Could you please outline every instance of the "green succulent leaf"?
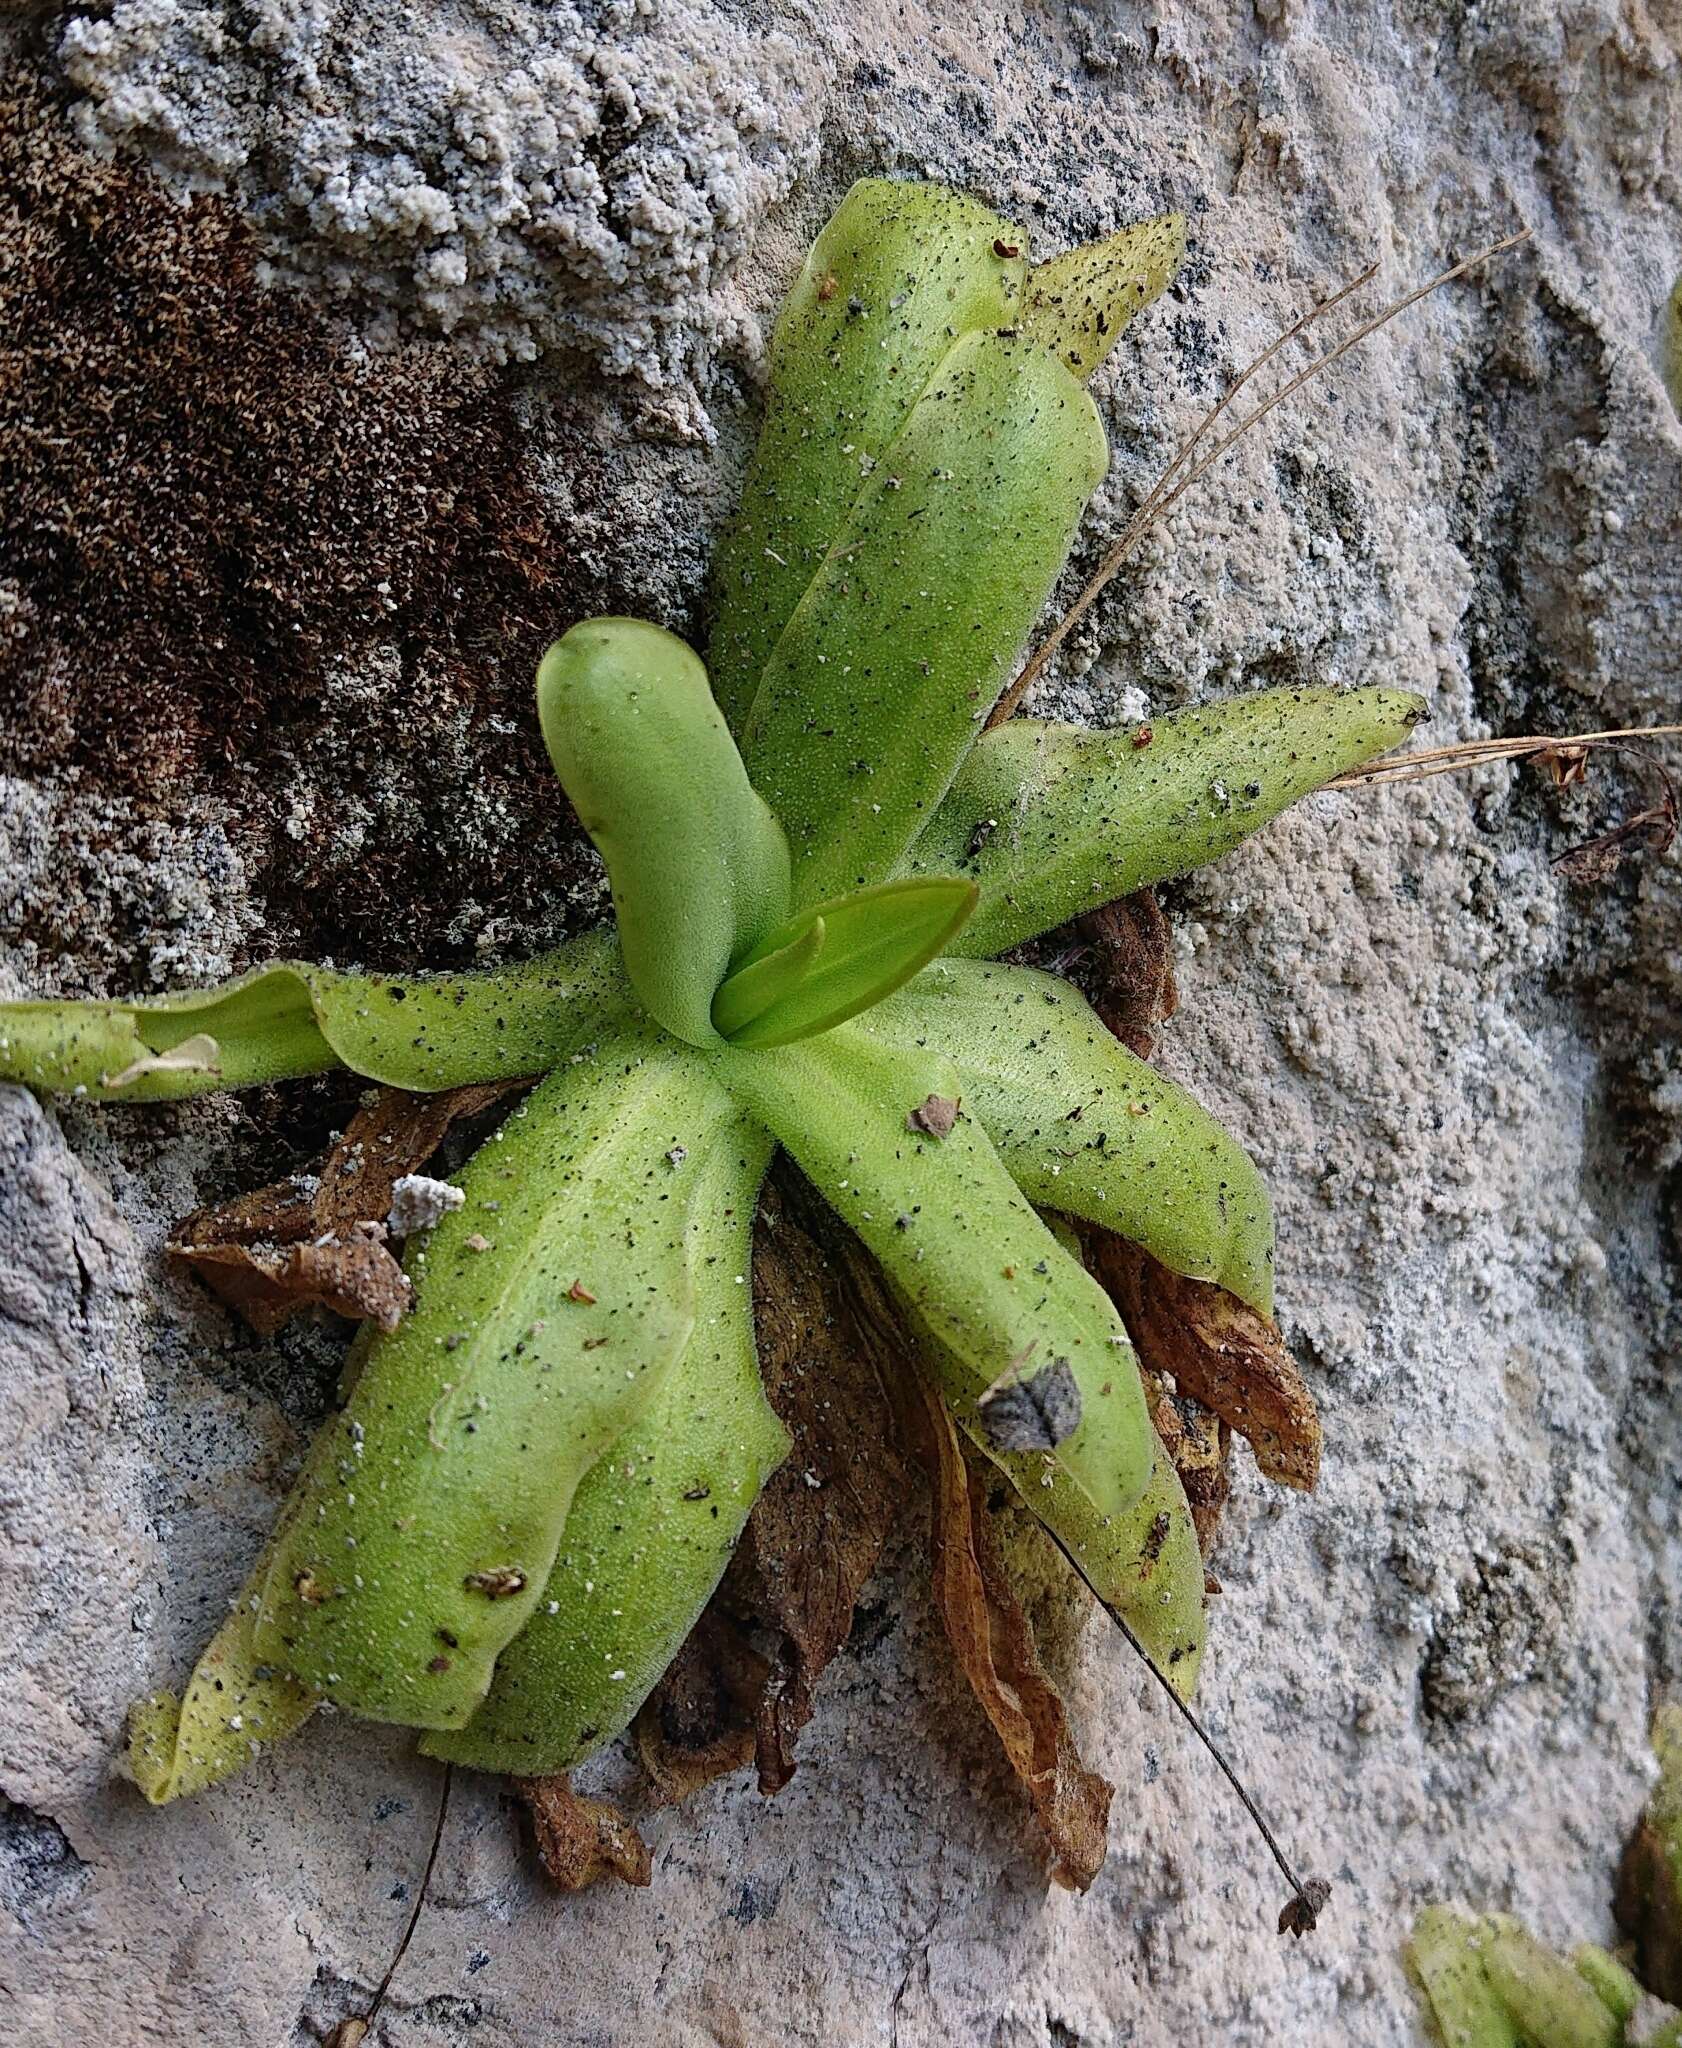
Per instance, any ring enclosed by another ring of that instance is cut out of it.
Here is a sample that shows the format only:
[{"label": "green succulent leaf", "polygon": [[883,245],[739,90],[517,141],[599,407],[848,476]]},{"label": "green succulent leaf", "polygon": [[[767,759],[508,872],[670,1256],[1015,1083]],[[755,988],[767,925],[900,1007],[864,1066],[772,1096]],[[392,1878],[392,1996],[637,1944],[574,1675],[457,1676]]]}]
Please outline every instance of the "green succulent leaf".
[{"label": "green succulent leaf", "polygon": [[1486,1920],[1479,1945],[1485,1975],[1504,2008],[1516,2023],[1520,2039],[1539,2043],[1541,2048],[1619,2048],[1624,2032],[1618,2021],[1579,1974],[1507,1915],[1490,1915]]},{"label": "green succulent leaf", "polygon": [[1191,1096],[1118,1043],[1077,989],[1058,977],[1025,968],[946,958],[861,1018],[857,1028],[888,1045],[938,1048],[953,1064],[966,1106],[982,1124],[1009,1172],[1031,1201],[1103,1226],[1138,1243],[1175,1272],[1217,1283],[1265,1315],[1273,1308],[1273,1227],[1269,1195],[1260,1174],[1240,1145]]},{"label": "green succulent leaf", "polygon": [[958,1362],[964,1381],[953,1404],[960,1421],[974,1421],[982,1397],[1013,1365],[1066,1361],[1081,1392],[1081,1425],[1050,1454],[1101,1515],[1126,1513],[1150,1485],[1155,1440],[1131,1347],[1109,1298],[1061,1245],[1019,1190],[976,1119],[958,1113],[943,1137],[931,1134],[949,1121],[934,1106],[956,1107],[961,1086],[952,1064],[932,1052],[884,1047],[847,1024],[823,1036],[778,1049],[719,1053],[712,1062],[723,1083],[773,1133],[869,1250],[930,1334]]},{"label": "green succulent leaf", "polygon": [[651,1405],[694,1327],[693,1264],[708,1221],[697,1205],[713,1148],[733,1141],[739,1117],[691,1052],[651,1034],[617,1038],[543,1083],[468,1164],[460,1179],[467,1201],[409,1253],[417,1305],[395,1332],[370,1342],[344,1408],[323,1427],[299,1481],[264,1584],[254,1643],[258,1654],[311,1689],[364,1716],[425,1727],[452,1727],[468,1719],[489,1685],[493,1661],[538,1605],[575,1487],[605,1449]]},{"label": "green succulent leaf", "polygon": [[1070,250],[1034,266],[1029,276],[1021,324],[1024,333],[1050,350],[1073,374],[1086,380],[1100,366],[1135,314],[1160,296],[1177,275],[1184,258],[1186,242],[1184,215],[1169,213],[1124,228],[1105,239]]},{"label": "green succulent leaf", "polygon": [[1520,2048],[1521,2034],[1484,1971],[1482,1947],[1487,1932],[1482,1925],[1444,1907],[1432,1906],[1420,1912],[1405,1953],[1425,1991],[1446,2048]]},{"label": "green succulent leaf", "polygon": [[[1021,1501],[1057,1543],[1096,1598],[1128,1623],[1157,1667],[1185,1699],[1194,1691],[1207,1631],[1204,1562],[1189,1504],[1173,1465],[1149,1423],[1150,1473],[1143,1493],[1125,1510],[1103,1512],[1054,1454],[1001,1452],[974,1418],[972,1374],[964,1359],[938,1338],[902,1288],[895,1287],[896,1300],[917,1341],[923,1367],[955,1412],[971,1441],[1009,1481]],[[1120,1465],[1131,1461],[1134,1451],[1131,1411],[1107,1403],[1093,1417],[1099,1431],[1114,1433],[1108,1456]],[[1138,1377],[1132,1354],[1117,1360],[1115,1370]],[[1091,1447],[1101,1461],[1106,1449],[1100,1440]]]},{"label": "green succulent leaf", "polygon": [[827,940],[827,930],[823,913],[815,911],[791,924],[795,936],[772,946],[737,970],[719,989],[713,1003],[712,1019],[717,1034],[728,1041],[735,1041],[742,1031],[794,992],[809,975]]},{"label": "green succulent leaf", "polygon": [[1591,1988],[1600,2002],[1620,2024],[1627,2025],[1646,1995],[1634,1974],[1606,1950],[1595,1944],[1580,1944],[1572,1953],[1571,1965]]},{"label": "green succulent leaf", "polygon": [[1188,1501],[1172,1462],[1158,1441],[1154,1446],[1151,1477],[1141,1498],[1123,1512],[1101,1516],[1083,1490],[1051,1459],[1034,1460],[1039,1469],[1020,1470],[1021,1459],[997,1452],[973,1422],[965,1425],[968,1436],[1010,1479],[1023,1502],[1059,1544],[1070,1563],[1097,1598],[1127,1621],[1151,1659],[1183,1699],[1194,1692],[1207,1636],[1204,1561]]},{"label": "green succulent leaf", "polygon": [[239,1770],[257,1754],[292,1733],[318,1706],[321,1697],[257,1658],[254,1646],[254,1619],[262,1578],[273,1553],[269,1546],[232,1611],[200,1657],[181,1695],[159,1691],[134,1704],[129,1713],[127,1758],[129,1773],[149,1803],[157,1805],[204,1789]]},{"label": "green succulent leaf", "polygon": [[1103,431],[1087,390],[1042,347],[1025,339],[973,332],[957,342],[870,473],[856,504],[771,653],[741,741],[748,773],[785,826],[792,855],[794,902],[807,906],[889,876],[937,807],[1005,684],[1068,552],[1079,517],[1108,465]]},{"label": "green succulent leaf", "polygon": [[538,702],[543,734],[558,775],[608,868],[626,970],[643,1003],[658,1022],[692,1044],[713,1044],[712,999],[733,964],[747,957],[789,908],[789,855],[783,831],[749,781],[699,658],[681,641],[657,627],[631,619],[599,618],[577,625],[547,650],[538,672]]},{"label": "green succulent leaf", "polygon": [[562,1062],[625,1015],[628,992],[613,935],[604,931],[505,970],[426,976],[372,976],[289,962],[256,970],[220,988],[128,1001],[0,1002],[0,1080],[124,1103],[170,1100],[346,1067],[373,1080],[421,1092],[541,1072]]},{"label": "green succulent leaf", "polygon": [[751,1261],[756,1195],[773,1147],[754,1126],[743,1124],[715,1148],[694,1198],[701,1221],[693,1265],[696,1303],[694,1333],[644,1416],[621,1436],[582,1481],[567,1517],[556,1561],[532,1617],[497,1661],[490,1694],[465,1728],[429,1734],[421,1745],[427,1753],[482,1769],[534,1775],[566,1770],[624,1729],[675,1655],[716,1586],[763,1484],[787,1454],[790,1437],[765,1398],[754,1344]]},{"label": "green succulent leaf", "polygon": [[1027,268],[1023,233],[974,199],[938,185],[869,179],[855,183],[816,240],[780,314],[771,344],[766,419],[744,486],[740,517],[720,549],[715,570],[716,618],[708,659],[718,700],[734,730],[741,732],[773,650],[880,460],[959,336],[975,330],[1008,327],[1018,316]]},{"label": "green succulent leaf", "polygon": [[765,942],[765,957],[751,961],[720,988],[713,1012],[719,1034],[740,1047],[771,1047],[819,1034],[868,1009],[904,984],[948,945],[976,906],[976,885],[953,878],[930,878],[871,887],[799,915]]},{"label": "green succulent leaf", "polygon": [[1422,700],[1408,693],[1373,687],[1344,693],[1319,689],[1265,691],[1164,719],[1152,727],[1103,733],[1033,720],[1010,720],[986,734],[969,756],[927,830],[902,865],[904,873],[967,873],[982,886],[982,902],[955,949],[973,957],[990,957],[1100,904],[1206,864],[1321,784],[1400,744],[1423,714]]}]

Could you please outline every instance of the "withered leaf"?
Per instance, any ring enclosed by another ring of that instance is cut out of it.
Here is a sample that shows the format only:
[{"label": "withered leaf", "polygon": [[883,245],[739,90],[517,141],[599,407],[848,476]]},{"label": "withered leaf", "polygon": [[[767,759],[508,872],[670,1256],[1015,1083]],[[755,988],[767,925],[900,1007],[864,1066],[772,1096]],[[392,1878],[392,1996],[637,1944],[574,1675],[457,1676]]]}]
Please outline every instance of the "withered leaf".
[{"label": "withered leaf", "polygon": [[169,1246],[170,1256],[190,1266],[222,1300],[235,1309],[260,1335],[271,1335],[305,1306],[318,1305],[351,1319],[371,1319],[388,1332],[396,1328],[410,1301],[411,1287],[395,1257],[377,1237],[355,1234],[302,1244]]},{"label": "withered leaf", "polygon": [[1217,1285],[1177,1275],[1135,1244],[1097,1230],[1088,1238],[1095,1272],[1115,1300],[1144,1365],[1168,1377],[1249,1441],[1262,1473],[1279,1482],[1310,1491],[1318,1476],[1322,1438],[1315,1404],[1275,1324]]},{"label": "withered leaf", "polygon": [[322,1165],[315,1207],[322,1229],[388,1216],[397,1180],[417,1171],[433,1155],[454,1123],[478,1114],[523,1083],[482,1083],[423,1096],[392,1088],[381,1088],[373,1102],[358,1113]]},{"label": "withered leaf", "polygon": [[1071,1732],[1064,1703],[1040,1661],[1033,1631],[1001,1564],[987,1518],[988,1478],[972,1466],[945,1405],[919,1372],[911,1372],[895,1384],[908,1438],[926,1468],[933,1496],[933,1593],[958,1664],[1001,1741],[1011,1768],[1026,1791],[1047,1843],[1049,1878],[1067,1889],[1087,1890],[1105,1861],[1112,1785],[1085,1766]]},{"label": "withered leaf", "polygon": [[793,1451],[762,1493],[718,1590],[683,1651],[647,1700],[634,1726],[639,1753],[653,1783],[674,1798],[755,1757],[761,1791],[774,1794],[793,1775],[795,1738],[811,1717],[816,1681],[848,1637],[859,1592],[876,1565],[908,1476],[883,1383],[912,1370],[875,1269],[792,1167],[783,1161],[775,1171],[756,1233],[754,1279],[758,1348],[768,1398],[793,1435]]},{"label": "withered leaf", "polygon": [[1654,1718],[1651,1741],[1661,1769],[1646,1806],[1624,1850],[1618,1872],[1614,1909],[1618,1925],[1636,1945],[1637,1973],[1651,1992],[1672,2004],[1682,2004],[1682,1703],[1662,1704]]},{"label": "withered leaf", "polygon": [[1111,1033],[1142,1059],[1151,1057],[1161,1025],[1175,1014],[1179,1001],[1173,969],[1173,935],[1153,890],[1147,889],[1078,917],[1069,928],[1086,949],[1070,963],[1076,980]]},{"label": "withered leaf", "polygon": [[1675,792],[1668,786],[1660,803],[1631,816],[1609,831],[1566,852],[1551,863],[1557,871],[1577,883],[1601,884],[1615,873],[1626,853],[1644,851],[1660,856],[1669,850],[1678,833],[1678,810]]},{"label": "withered leaf", "polygon": [[1221,1518],[1231,1492],[1228,1462],[1230,1431],[1226,1423],[1190,1395],[1168,1391],[1158,1375],[1145,1371],[1154,1424],[1185,1491],[1204,1559],[1211,1557]]},{"label": "withered leaf", "polygon": [[575,1792],[566,1773],[542,1777],[512,1779],[513,1789],[530,1811],[538,1856],[546,1876],[561,1891],[576,1892],[610,1876],[632,1886],[645,1887],[651,1882],[651,1853],[633,1823],[610,1802]]},{"label": "withered leaf", "polygon": [[758,1705],[772,1679],[772,1664],[749,1643],[744,1623],[715,1595],[638,1715],[633,1731],[640,1763],[664,1801],[679,1802],[718,1777],[744,1767],[754,1760]]},{"label": "withered leaf", "polygon": [[480,1113],[519,1083],[494,1083],[421,1096],[385,1087],[357,1114],[315,1174],[302,1174],[193,1213],[177,1227],[167,1248],[170,1258],[189,1269],[262,1335],[270,1335],[299,1310],[315,1304],[392,1330],[409,1304],[410,1288],[396,1259],[385,1245],[383,1220],[391,1210],[395,1185],[430,1159],[454,1121]]}]

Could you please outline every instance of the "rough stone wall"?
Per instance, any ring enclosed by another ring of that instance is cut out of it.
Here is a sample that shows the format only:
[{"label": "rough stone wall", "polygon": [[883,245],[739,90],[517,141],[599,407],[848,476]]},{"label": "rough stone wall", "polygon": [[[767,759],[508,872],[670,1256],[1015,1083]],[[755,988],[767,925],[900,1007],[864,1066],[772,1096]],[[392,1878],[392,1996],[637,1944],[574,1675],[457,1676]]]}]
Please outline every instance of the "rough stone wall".
[{"label": "rough stone wall", "polygon": [[[1279,1203],[1281,1313],[1327,1416],[1327,1476],[1307,1502],[1240,1475],[1202,1704],[1302,1858],[1337,1883],[1333,1915],[1301,1946],[1273,1934],[1279,1887],[1219,1784],[1098,1626],[1048,1595],[1077,1718],[1119,1788],[1110,1865],[1085,1900],[1044,1893],[1012,1789],[931,1628],[915,1531],[907,1530],[777,1801],[734,1782],[650,1821],[654,1886],[563,1901],[542,1894],[491,1782],[458,1779],[431,1899],[380,2025],[388,2045],[807,2042],[1160,2048],[1190,2039],[1378,2048],[1419,2038],[1395,1949],[1416,1904],[1443,1894],[1514,1908],[1556,1941],[1605,1932],[1612,1854],[1642,1795],[1644,1715],[1682,1663],[1676,1294],[1682,1118],[1678,865],[1639,864],[1594,891],[1564,883],[1548,858],[1642,797],[1617,769],[1568,794],[1504,768],[1377,796],[1320,798],[1175,896],[1184,1007],[1162,1056],[1258,1153]],[[395,354],[491,382],[554,572],[517,579],[519,632],[591,604],[696,624],[708,545],[752,431],[757,341],[811,228],[861,172],[949,178],[1018,213],[1047,248],[1172,203],[1192,215],[1193,260],[1102,381],[1116,461],[1081,552],[1090,562],[1181,431],[1313,292],[1377,257],[1386,293],[1521,222],[1531,247],[1422,306],[1302,395],[1191,496],[1105,599],[1046,703],[1101,722],[1294,679],[1408,684],[1431,698],[1434,737],[1675,719],[1682,434],[1654,369],[1658,308],[1682,261],[1682,21],[1636,0],[1109,5],[614,5],[130,0],[29,16],[12,39],[62,93],[61,135],[138,156],[179,192],[226,193],[258,232],[255,279],[333,305],[314,346],[384,377]],[[349,1098],[320,1087],[126,1114],[0,1097],[0,1295],[8,1712],[0,1738],[0,1898],[14,1911],[8,2038],[295,2048],[364,2006],[408,1911],[434,1825],[438,1779],[380,1731],[324,1720],[218,1793],[154,1815],[107,1772],[127,1694],[183,1673],[250,1556],[337,1365],[330,1331],[257,1344],[157,1267],[168,1218],[302,1158]],[[523,678],[463,576],[348,622],[249,728],[205,680],[182,731],[239,734],[137,776],[52,619],[19,639],[0,828],[0,983],[74,991],[221,973],[281,947],[373,959],[495,957],[575,924],[598,893],[529,754]],[[143,204],[119,166],[104,211]],[[117,641],[94,680],[126,682]]]}]

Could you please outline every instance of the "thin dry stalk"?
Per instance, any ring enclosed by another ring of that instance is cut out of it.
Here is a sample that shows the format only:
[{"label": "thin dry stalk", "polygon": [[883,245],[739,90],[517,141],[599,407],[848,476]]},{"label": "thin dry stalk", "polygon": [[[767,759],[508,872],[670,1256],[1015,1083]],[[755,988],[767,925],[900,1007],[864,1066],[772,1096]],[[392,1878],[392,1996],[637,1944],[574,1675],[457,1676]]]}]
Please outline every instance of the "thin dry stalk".
[{"label": "thin dry stalk", "polygon": [[1381,784],[1419,781],[1504,759],[1523,759],[1534,755],[1588,748],[1621,748],[1624,742],[1682,735],[1682,724],[1614,729],[1592,733],[1565,735],[1524,735],[1476,740],[1408,753],[1332,779],[1323,786],[1329,789],[1355,789]]},{"label": "thin dry stalk", "polygon": [[1176,452],[1165,471],[1063,617],[1040,644],[998,702],[987,722],[990,729],[1010,717],[1058,648],[1091,607],[1145,534],[1262,419],[1365,339],[1430,294],[1529,238],[1527,227],[1480,250],[1389,305],[1295,375],[1188,468],[1192,456],[1241,389],[1283,347],[1376,274],[1376,264],[1302,316],[1253,361]]}]

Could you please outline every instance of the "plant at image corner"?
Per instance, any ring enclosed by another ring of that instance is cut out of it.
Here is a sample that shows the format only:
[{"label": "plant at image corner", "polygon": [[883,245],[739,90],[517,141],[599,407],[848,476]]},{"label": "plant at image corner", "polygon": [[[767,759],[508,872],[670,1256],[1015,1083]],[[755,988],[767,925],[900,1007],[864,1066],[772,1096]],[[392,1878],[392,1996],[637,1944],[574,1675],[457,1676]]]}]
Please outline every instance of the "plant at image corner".
[{"label": "plant at image corner", "polygon": [[[950,1412],[1184,1697],[1204,1646],[1204,1571],[1192,1518],[1115,1306],[1039,1212],[1083,1218],[1270,1314],[1273,1232],[1267,1192],[1246,1153],[1183,1092],[1122,1047],[1068,982],[994,958],[1086,911],[1218,856],[1297,798],[1400,741],[1420,714],[1416,698],[1384,689],[1267,691],[1118,734],[1018,718],[986,730],[1108,463],[1088,380],[1128,322],[1177,272],[1183,227],[1168,216],[1035,266],[1021,229],[935,185],[863,181],[818,237],[775,330],[766,425],[719,566],[708,663],[658,627],[622,618],[575,624],[542,661],[537,704],[556,772],[607,863],[616,925],[505,971],[396,980],[279,963],[219,989],[140,1001],[0,1005],[0,1077],[114,1101],[155,1101],[341,1068],[411,1092],[546,1075],[464,1168],[465,1206],[409,1242],[410,1313],[357,1339],[342,1405],[326,1422],[247,1586],[184,1688],[133,1710],[130,1769],[154,1802],[203,1788],[294,1727],[318,1704],[420,1729],[429,1754],[524,1776],[564,1771],[625,1728],[699,1616],[788,1437],[759,1383],[749,1273],[757,1190],[780,1145],[876,1260]],[[1010,1450],[987,1424],[985,1397],[1012,1373],[1048,1371],[1062,1389],[1044,1445]]]}]

